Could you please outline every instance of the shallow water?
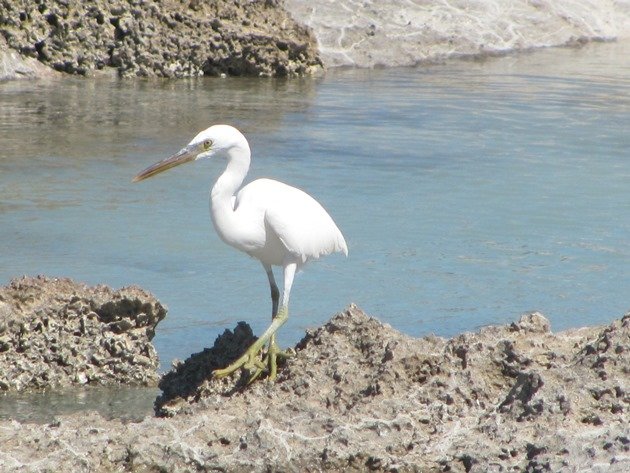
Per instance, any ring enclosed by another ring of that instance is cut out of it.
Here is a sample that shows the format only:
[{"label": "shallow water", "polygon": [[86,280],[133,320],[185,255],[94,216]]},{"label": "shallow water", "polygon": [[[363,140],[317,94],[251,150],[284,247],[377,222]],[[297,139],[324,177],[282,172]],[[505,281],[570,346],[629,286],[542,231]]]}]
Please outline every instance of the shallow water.
[{"label": "shallow water", "polygon": [[202,162],[182,167],[137,185],[129,181],[138,171],[177,150],[202,129],[218,121],[237,125],[248,137],[254,153],[250,178],[270,176],[303,188],[324,203],[344,233],[350,248],[350,257],[331,256],[308,267],[297,279],[292,294],[291,317],[280,333],[281,344],[294,344],[308,327],[318,326],[351,302],[414,337],[432,333],[445,336],[491,324],[510,322],[526,311],[540,310],[550,318],[554,329],[609,322],[629,309],[630,275],[630,134],[630,46],[614,44],[591,44],[581,49],[553,49],[477,62],[457,62],[425,68],[374,70],[332,70],[324,78],[295,80],[205,79],[173,82],[66,79],[58,82],[14,82],[0,84],[0,211],[1,283],[21,274],[63,276],[114,286],[137,284],[151,291],[170,308],[168,316],[158,327],[155,343],[164,367],[212,344],[218,333],[246,319],[259,334],[269,322],[270,306],[266,276],[258,263],[224,245],[213,232],[208,213],[208,187],[221,170],[218,163]]},{"label": "shallow water", "polygon": [[512,0],[508,2],[500,0],[443,0],[421,1],[397,0],[380,1],[362,0],[287,0],[283,3],[295,19],[311,28],[316,38],[322,59],[327,66],[389,67],[418,65],[445,58],[476,56],[545,47],[575,44],[582,39],[608,39],[630,36],[630,6],[627,2],[606,0],[576,0],[561,2],[554,0]]},{"label": "shallow water", "polygon": [[114,386],[110,387],[96,387],[76,388],[52,391],[0,394],[0,419],[14,419],[23,421],[42,423],[54,423],[61,414],[71,414],[91,410],[97,412],[106,419],[118,419],[128,422],[138,422],[153,412],[153,401],[160,394],[160,390],[156,388],[146,388]]}]

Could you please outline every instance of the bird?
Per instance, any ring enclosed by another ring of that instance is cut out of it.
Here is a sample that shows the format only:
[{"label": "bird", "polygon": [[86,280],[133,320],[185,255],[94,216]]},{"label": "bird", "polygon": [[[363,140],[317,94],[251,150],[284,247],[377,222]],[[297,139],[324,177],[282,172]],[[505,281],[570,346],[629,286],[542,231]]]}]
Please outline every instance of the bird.
[{"label": "bird", "polygon": [[[223,159],[226,167],[213,184],[210,194],[210,208],[211,220],[218,235],[227,244],[260,261],[266,273],[270,287],[272,306],[272,322],[262,335],[246,350],[244,354],[226,367],[212,371],[214,378],[226,377],[241,369],[250,374],[249,383],[265,372],[271,382],[277,378],[277,360],[291,356],[288,352],[280,350],[276,342],[276,332],[288,320],[290,295],[295,275],[308,262],[329,254],[338,252],[348,256],[348,249],[344,236],[328,213],[319,202],[302,190],[273,179],[259,178],[243,186],[251,161],[251,152],[247,139],[238,129],[229,125],[216,124],[198,133],[188,144],[175,154],[146,168],[133,178],[133,182],[141,181],[182,164],[208,158]],[[282,298],[273,273],[273,266],[282,268],[283,278]]]}]

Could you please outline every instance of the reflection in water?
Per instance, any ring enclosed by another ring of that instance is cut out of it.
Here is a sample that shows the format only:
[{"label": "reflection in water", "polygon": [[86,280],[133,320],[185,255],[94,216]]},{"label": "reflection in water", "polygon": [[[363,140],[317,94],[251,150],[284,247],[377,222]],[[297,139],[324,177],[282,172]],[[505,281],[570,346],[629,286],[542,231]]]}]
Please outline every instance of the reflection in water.
[{"label": "reflection in water", "polygon": [[212,123],[222,120],[230,120],[249,133],[266,133],[278,128],[286,112],[302,112],[313,100],[317,81],[307,79],[283,80],[240,78],[229,79],[201,78],[176,81],[160,80],[123,81],[106,79],[92,80],[65,78],[63,80],[16,82],[8,82],[1,85],[0,133],[3,146],[3,167],[14,160],[39,156],[44,149],[54,156],[76,159],[88,159],[96,146],[103,151],[114,150],[107,145],[116,142],[148,144],[160,138],[167,141],[171,138],[178,140],[196,130],[204,129]]},{"label": "reflection in water", "polygon": [[0,83],[0,238],[2,283],[21,274],[61,275],[117,287],[134,283],[149,289],[171,309],[159,327],[154,340],[165,371],[174,357],[182,359],[211,345],[217,334],[245,319],[258,334],[268,325],[270,307],[267,281],[258,263],[233,252],[216,237],[209,221],[207,191],[222,166],[209,160],[133,186],[129,181],[138,171],[180,149],[194,133],[216,122],[233,123],[246,133],[254,152],[250,179],[267,175],[303,188],[324,204],[348,239],[350,258],[331,258],[311,266],[295,283],[292,315],[281,334],[281,344],[294,344],[308,327],[320,324],[351,301],[402,331],[418,336],[433,332],[444,337],[492,323],[507,323],[529,310],[540,310],[550,318],[554,329],[607,322],[628,310],[630,243],[629,175],[630,71],[628,42],[546,51],[497,59],[454,63],[419,69],[330,71],[325,78],[296,80],[202,79],[179,81],[118,81],[68,79],[57,82]]},{"label": "reflection in water", "polygon": [[[235,123],[248,133],[269,133],[281,126],[285,112],[302,112],[313,99],[316,84],[314,80],[220,79],[204,78],[176,81],[156,80],[148,81],[91,80],[68,78],[60,81],[9,82],[1,85],[0,130],[2,148],[0,172],[12,178],[2,180],[3,192],[13,197],[0,203],[0,211],[32,205],[42,209],[48,209],[82,204],[72,192],[62,195],[50,193],[50,184],[74,190],[82,186],[75,178],[88,179],[94,170],[109,172],[108,167],[132,162],[130,157],[139,153],[160,158],[166,150],[174,151],[184,144],[182,140],[217,121]],[[136,165],[142,167],[153,158]]]},{"label": "reflection in water", "polygon": [[108,387],[93,387],[89,388],[76,388],[54,391],[0,394],[0,419],[14,419],[23,422],[49,423],[54,421],[59,415],[68,414],[89,410],[96,411],[107,419],[120,419],[124,421],[136,422],[153,413],[153,403],[160,391],[156,388]]}]

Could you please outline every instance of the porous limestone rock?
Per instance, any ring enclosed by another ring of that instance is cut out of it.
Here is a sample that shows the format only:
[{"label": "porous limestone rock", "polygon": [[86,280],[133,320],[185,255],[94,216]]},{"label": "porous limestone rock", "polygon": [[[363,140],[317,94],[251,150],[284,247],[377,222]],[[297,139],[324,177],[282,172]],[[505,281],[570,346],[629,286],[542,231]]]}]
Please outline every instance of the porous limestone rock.
[{"label": "porous limestone rock", "polygon": [[89,287],[66,278],[25,277],[12,280],[9,285],[0,288],[0,391],[17,391],[27,389],[58,388],[75,385],[128,384],[146,386],[156,385],[158,378],[158,357],[151,342],[157,324],[166,316],[166,310],[152,295],[137,287],[128,287],[115,291],[105,286]]},{"label": "porous limestone rock", "polygon": [[582,471],[630,472],[630,313],[606,326],[577,329],[553,334],[548,320],[538,313],[528,314],[509,326],[488,327],[448,339],[430,336],[417,339],[404,335],[351,305],[323,326],[308,333],[295,348],[296,354],[281,368],[276,383],[258,381],[248,386],[240,376],[217,380],[209,378],[210,370],[236,357],[254,336],[244,323],[220,336],[214,346],[178,364],[161,381],[163,393],[155,405],[160,417],[148,417],[138,423],[105,420],[95,414],[67,415],[46,426],[5,421],[0,424],[0,471],[180,471],[395,472]]},{"label": "porous limestone rock", "polygon": [[167,77],[183,77],[229,75],[279,76],[304,75],[319,72],[322,67],[314,38],[308,28],[295,22],[276,0],[203,1],[199,0],[0,0],[0,35],[4,37],[9,48],[27,58],[34,58],[58,71],[88,76],[114,67],[120,76]]}]

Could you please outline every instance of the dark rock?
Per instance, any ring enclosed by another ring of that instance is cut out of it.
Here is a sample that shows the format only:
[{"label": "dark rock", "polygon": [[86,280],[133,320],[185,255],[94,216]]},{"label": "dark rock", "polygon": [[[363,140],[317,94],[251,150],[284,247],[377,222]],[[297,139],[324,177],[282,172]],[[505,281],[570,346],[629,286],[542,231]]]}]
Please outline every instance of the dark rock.
[{"label": "dark rock", "polygon": [[164,375],[160,381],[159,386],[163,394],[157,398],[155,404],[156,414],[160,416],[172,416],[184,410],[190,412],[190,405],[209,395],[208,385],[213,385],[214,391],[229,395],[245,386],[248,378],[244,372],[238,379],[228,378],[220,382],[208,383],[212,376],[212,371],[226,366],[241,356],[244,352],[256,339],[249,325],[241,321],[233,331],[227,330],[220,336],[216,340],[213,347],[192,355],[184,362],[175,362],[172,370]]}]

